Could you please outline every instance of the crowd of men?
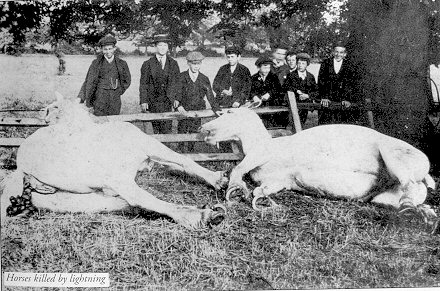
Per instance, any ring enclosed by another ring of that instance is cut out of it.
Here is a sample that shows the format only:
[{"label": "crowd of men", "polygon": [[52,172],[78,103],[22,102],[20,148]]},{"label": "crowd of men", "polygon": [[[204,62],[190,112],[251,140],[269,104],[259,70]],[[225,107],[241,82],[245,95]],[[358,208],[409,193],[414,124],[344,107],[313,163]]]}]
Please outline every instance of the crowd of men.
[{"label": "crowd of men", "polygon": [[[314,75],[307,70],[311,59],[307,53],[290,51],[285,47],[276,47],[271,56],[265,55],[258,58],[255,64],[259,71],[252,76],[247,67],[240,63],[241,53],[239,48],[232,46],[225,49],[227,63],[220,67],[212,83],[200,70],[204,56],[198,51],[189,52],[186,57],[188,70],[181,72],[178,63],[168,54],[170,39],[165,35],[157,35],[153,40],[157,53],[142,64],[139,93],[140,104],[142,112],[169,112],[175,110],[183,114],[188,110],[206,109],[205,97],[209,102],[214,113],[223,108],[238,107],[248,102],[261,102],[262,106],[287,106],[287,91],[294,92],[297,102],[313,102],[322,104],[318,115],[318,124],[337,123],[355,123],[357,118],[349,108],[355,100],[353,90],[355,70],[346,59],[346,48],[342,43],[335,44],[332,57],[322,62],[316,83]],[[92,62],[79,96],[86,106],[92,108],[95,115],[100,116],[120,114],[121,96],[131,84],[131,76],[127,63],[114,54],[116,47],[116,39],[109,35],[102,38],[99,43],[103,54]],[[261,116],[266,128],[285,128],[292,123],[292,118],[286,111],[274,114]],[[201,124],[201,119],[179,119],[178,126],[178,133],[195,133]],[[172,127],[171,121],[153,121],[153,133],[160,134],[171,133]],[[299,112],[302,125],[307,121],[309,110],[302,108]],[[329,110],[329,104],[339,104],[342,110]]]}]

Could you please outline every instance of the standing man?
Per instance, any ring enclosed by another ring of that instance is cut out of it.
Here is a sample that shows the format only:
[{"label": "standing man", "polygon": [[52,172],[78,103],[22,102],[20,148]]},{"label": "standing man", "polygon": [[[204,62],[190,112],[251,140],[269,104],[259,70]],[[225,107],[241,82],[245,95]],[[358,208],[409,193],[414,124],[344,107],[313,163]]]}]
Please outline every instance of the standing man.
[{"label": "standing man", "polygon": [[[311,102],[318,97],[318,87],[314,75],[307,71],[307,68],[310,63],[310,56],[306,53],[300,53],[296,56],[297,62],[296,70],[288,74],[286,80],[284,84],[284,90],[294,92],[296,99],[299,103],[304,102]],[[300,122],[303,127],[307,119],[308,113],[308,109],[300,109],[299,112]]]},{"label": "standing man", "polygon": [[[345,44],[339,43],[335,45],[333,52],[333,57],[326,60],[322,63],[319,71],[318,78],[319,94],[321,98],[321,104],[323,109],[318,111],[318,124],[341,123],[350,123],[355,121],[356,117],[348,110],[343,110],[345,108],[349,108],[355,99],[353,95],[353,83],[354,71],[350,63],[345,60],[347,54]],[[332,110],[326,109],[332,103],[342,104],[342,110]]]},{"label": "standing man", "polygon": [[[186,57],[189,69],[179,74],[177,81],[173,87],[172,94],[174,106],[181,114],[185,115],[187,110],[199,110],[206,109],[205,98],[207,98],[214,112],[218,111],[219,107],[214,97],[210,81],[207,76],[199,72],[204,56],[199,52],[195,51],[193,52],[189,52]],[[192,118],[188,119],[179,120],[178,125],[178,133],[196,133],[201,125],[201,118]],[[187,151],[192,152],[194,148],[194,143],[192,142],[188,144]],[[181,151],[184,151],[181,146]]]},{"label": "standing man", "polygon": [[99,40],[99,44],[102,52],[92,63],[89,68],[86,78],[80,93],[81,102],[85,102],[87,107],[93,107],[95,116],[120,115],[121,103],[121,96],[127,89],[130,85],[131,81],[131,75],[127,64],[125,61],[114,55],[116,48],[116,40],[112,35],[108,35]]},{"label": "standing man", "polygon": [[[142,111],[145,112],[150,111],[154,113],[164,112],[168,112],[172,111],[172,104],[171,89],[173,82],[175,82],[180,71],[179,67],[176,61],[167,55],[169,48],[170,39],[165,35],[156,35],[154,38],[154,42],[156,49],[156,54],[148,60],[144,62],[141,68],[140,89],[140,103]],[[155,134],[162,134],[171,133],[172,129],[172,120],[165,120],[163,121],[152,121],[153,130]]]},{"label": "standing man", "polygon": [[283,85],[286,76],[289,72],[289,67],[286,63],[287,48],[283,46],[277,46],[273,52],[272,55],[273,59],[271,68],[271,72],[273,72],[278,78],[281,85]]},{"label": "standing man", "polygon": [[246,102],[249,96],[251,85],[251,75],[249,69],[245,66],[239,63],[241,56],[240,50],[236,47],[227,47],[225,52],[228,63],[220,68],[213,82],[213,89],[216,94],[216,99],[221,107],[238,107]]}]

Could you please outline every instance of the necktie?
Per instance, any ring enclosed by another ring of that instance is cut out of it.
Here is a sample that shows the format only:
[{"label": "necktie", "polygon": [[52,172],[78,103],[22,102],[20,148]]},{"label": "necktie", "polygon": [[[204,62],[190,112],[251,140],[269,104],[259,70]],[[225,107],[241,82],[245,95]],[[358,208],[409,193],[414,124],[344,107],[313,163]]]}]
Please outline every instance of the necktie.
[{"label": "necktie", "polygon": [[162,69],[164,69],[165,64],[163,56],[162,58],[161,56],[160,61]]}]

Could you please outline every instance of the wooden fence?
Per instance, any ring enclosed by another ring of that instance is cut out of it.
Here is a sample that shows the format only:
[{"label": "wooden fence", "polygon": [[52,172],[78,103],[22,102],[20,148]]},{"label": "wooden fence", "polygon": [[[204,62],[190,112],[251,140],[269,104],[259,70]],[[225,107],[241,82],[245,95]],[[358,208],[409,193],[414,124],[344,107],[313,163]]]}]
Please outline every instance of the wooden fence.
[{"label": "wooden fence", "polygon": [[[212,110],[201,110],[197,111],[188,111],[186,117],[177,112],[155,113],[145,113],[125,115],[119,115],[103,117],[98,118],[110,121],[120,121],[140,124],[157,120],[177,120],[187,118],[213,118],[215,116]],[[322,108],[319,103],[301,103],[297,104],[295,100],[294,95],[289,93],[289,107],[266,107],[254,109],[257,114],[262,114],[282,112],[292,112],[293,119],[296,133],[301,130],[301,126],[298,114],[298,109],[318,110]],[[236,143],[231,142],[232,153],[191,153],[186,155],[196,161],[210,161],[233,160],[240,160],[244,157]],[[40,127],[47,126],[44,120],[33,118],[23,118],[5,117],[0,119],[0,127]],[[204,142],[200,134],[154,134],[153,137],[164,143],[197,142]],[[0,147],[19,147],[25,138],[0,138]],[[371,110],[364,106],[353,104],[352,109],[361,109],[367,112],[371,127],[374,127]],[[290,134],[294,132],[289,132],[277,130],[269,130],[272,136],[276,136]],[[331,104],[329,109],[341,109],[341,105]]]}]

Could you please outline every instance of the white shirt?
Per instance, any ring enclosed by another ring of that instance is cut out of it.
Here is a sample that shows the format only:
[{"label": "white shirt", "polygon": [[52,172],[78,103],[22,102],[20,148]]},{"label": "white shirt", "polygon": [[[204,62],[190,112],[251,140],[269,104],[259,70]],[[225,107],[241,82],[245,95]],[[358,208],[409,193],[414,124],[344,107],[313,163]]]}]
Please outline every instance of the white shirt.
[{"label": "white shirt", "polygon": [[302,72],[298,71],[298,75],[302,80],[306,80],[305,79],[307,75],[307,71]]},{"label": "white shirt", "polygon": [[343,60],[339,61],[337,61],[334,59],[333,58],[334,69],[336,73],[337,74],[338,74],[342,65]]},{"label": "white shirt", "polygon": [[231,74],[233,74],[237,66],[237,64],[233,65],[235,66],[230,66],[230,70]]},{"label": "white shirt", "polygon": [[189,74],[190,77],[193,82],[197,82],[196,81],[198,77],[199,72],[195,73],[194,73],[190,70],[188,70]]},{"label": "white shirt", "polygon": [[160,64],[161,62],[162,68],[163,69],[164,69],[166,61],[166,55],[162,56],[158,55],[156,55],[156,57],[159,62]]},{"label": "white shirt", "polygon": [[114,54],[110,59],[105,56],[105,58],[109,64],[110,63],[114,60]]}]

